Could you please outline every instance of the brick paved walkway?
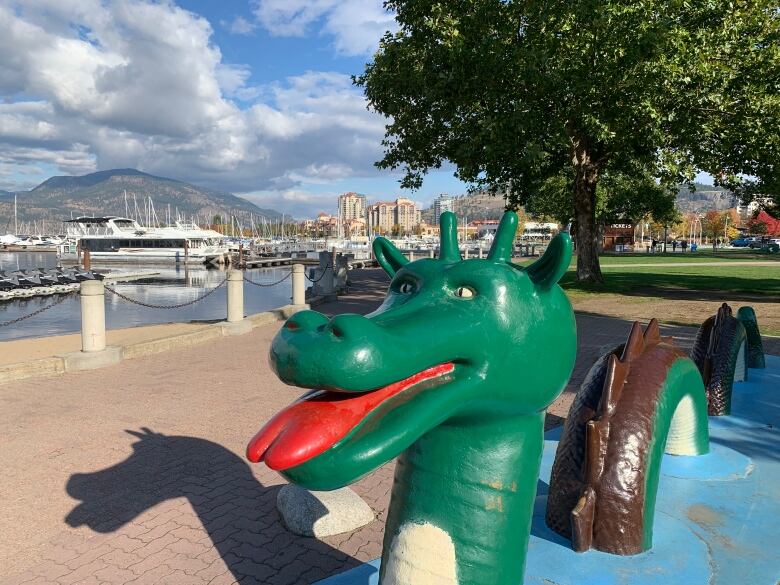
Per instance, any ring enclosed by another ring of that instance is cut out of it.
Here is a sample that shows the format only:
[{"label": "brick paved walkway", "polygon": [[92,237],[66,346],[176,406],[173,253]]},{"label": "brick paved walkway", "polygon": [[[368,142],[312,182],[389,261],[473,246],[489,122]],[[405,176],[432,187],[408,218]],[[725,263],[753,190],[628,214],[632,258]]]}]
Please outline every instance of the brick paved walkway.
[{"label": "brick paved walkway", "polygon": [[[222,339],[196,347],[126,362],[106,369],[41,380],[20,382],[0,387],[0,495],[0,584],[94,584],[105,583],[220,584],[225,583],[285,585],[309,583],[379,556],[384,519],[392,480],[392,462],[353,486],[377,513],[377,521],[357,531],[321,541],[293,536],[281,526],[274,504],[282,479],[262,465],[249,465],[242,455],[247,441],[274,413],[301,393],[277,381],[266,365],[268,346],[279,325],[272,325],[240,337]],[[617,319],[579,314],[579,354],[569,391],[551,407],[550,425],[561,422],[576,387],[604,346],[624,341],[630,324]],[[386,283],[374,270],[360,273],[349,297],[318,308],[324,312],[367,312],[375,307]],[[666,334],[674,334],[684,347],[691,344],[693,329],[668,326]]]}]

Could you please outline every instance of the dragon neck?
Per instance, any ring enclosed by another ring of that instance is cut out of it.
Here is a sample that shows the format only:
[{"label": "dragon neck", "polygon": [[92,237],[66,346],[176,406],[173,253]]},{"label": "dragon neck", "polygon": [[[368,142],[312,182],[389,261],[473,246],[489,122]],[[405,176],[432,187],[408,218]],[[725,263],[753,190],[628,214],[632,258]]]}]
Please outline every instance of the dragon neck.
[{"label": "dragon neck", "polygon": [[543,443],[543,427],[544,413],[512,418],[500,418],[475,424],[447,424],[434,428],[419,439],[399,457],[385,532],[380,585],[416,585],[422,582],[441,585],[518,585],[522,582]]}]

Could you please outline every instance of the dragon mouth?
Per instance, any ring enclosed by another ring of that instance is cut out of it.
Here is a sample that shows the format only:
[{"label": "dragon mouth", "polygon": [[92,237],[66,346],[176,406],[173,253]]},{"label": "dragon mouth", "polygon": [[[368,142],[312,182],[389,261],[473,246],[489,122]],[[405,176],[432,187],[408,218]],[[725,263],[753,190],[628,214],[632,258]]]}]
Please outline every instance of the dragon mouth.
[{"label": "dragon mouth", "polygon": [[374,390],[358,393],[350,393],[320,390],[310,392],[272,418],[253,438],[247,446],[246,457],[253,462],[264,461],[270,468],[280,471],[295,467],[323,453],[347,435],[372,411],[393,397],[419,384],[437,379],[452,373],[455,367],[452,362],[446,362],[418,372],[404,379]]}]

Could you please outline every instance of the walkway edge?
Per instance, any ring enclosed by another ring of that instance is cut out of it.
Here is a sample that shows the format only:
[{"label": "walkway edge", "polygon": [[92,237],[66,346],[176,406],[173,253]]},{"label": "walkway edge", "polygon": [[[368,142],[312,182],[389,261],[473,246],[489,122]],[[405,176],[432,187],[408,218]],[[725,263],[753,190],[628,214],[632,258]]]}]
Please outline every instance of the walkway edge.
[{"label": "walkway edge", "polygon": [[86,353],[82,352],[75,352],[5,365],[0,365],[0,385],[11,382],[25,379],[54,376],[65,373],[99,368],[117,364],[122,361],[189,347],[226,336],[241,335],[251,332],[254,328],[285,320],[297,312],[309,308],[308,305],[286,305],[278,308],[248,316],[242,321],[234,323],[220,322],[204,326],[201,330],[120,346],[110,346],[103,352]]}]

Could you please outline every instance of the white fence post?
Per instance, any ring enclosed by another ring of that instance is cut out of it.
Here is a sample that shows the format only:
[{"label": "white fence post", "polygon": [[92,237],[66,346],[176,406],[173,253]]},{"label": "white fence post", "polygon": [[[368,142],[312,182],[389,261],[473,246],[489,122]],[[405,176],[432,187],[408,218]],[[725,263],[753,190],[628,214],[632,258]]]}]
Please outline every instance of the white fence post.
[{"label": "white fence post", "polygon": [[106,346],[105,315],[105,290],[104,283],[99,280],[86,280],[81,282],[80,287],[82,352],[96,352],[105,350]]},{"label": "white fence post", "polygon": [[244,317],[243,284],[243,272],[240,270],[231,269],[228,271],[227,284],[227,322],[231,323],[243,321]]},{"label": "white fence post", "polygon": [[294,264],[292,267],[292,305],[305,305],[305,267],[301,264]]}]

